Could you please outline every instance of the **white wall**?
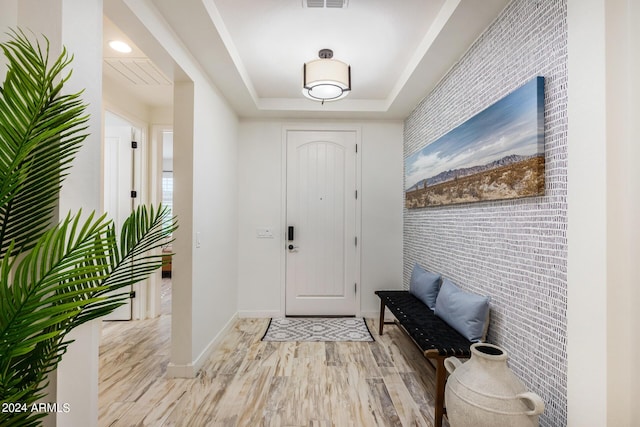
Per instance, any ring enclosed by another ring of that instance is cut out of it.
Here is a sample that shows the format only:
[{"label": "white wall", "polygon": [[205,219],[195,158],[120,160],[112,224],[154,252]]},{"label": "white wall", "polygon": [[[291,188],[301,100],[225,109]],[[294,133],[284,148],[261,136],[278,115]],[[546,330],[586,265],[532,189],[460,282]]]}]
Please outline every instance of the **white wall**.
[{"label": "white wall", "polygon": [[640,217],[640,176],[637,165],[640,149],[637,144],[640,89],[637,79],[640,69],[639,55],[640,35],[636,24],[640,10],[640,0],[568,0],[569,54],[569,182],[568,344],[569,365],[568,382],[568,426],[636,426],[640,411],[637,402],[640,397],[640,374],[637,367],[639,320],[636,307],[640,299],[638,289],[640,228],[636,220]]},{"label": "white wall", "polygon": [[[629,88],[627,93],[629,106],[626,112],[628,127],[624,145],[626,150],[624,157],[627,163],[627,174],[625,182],[630,183],[630,189],[626,191],[627,203],[627,220],[625,234],[628,253],[625,259],[626,265],[625,271],[631,292],[629,298],[630,304],[635,308],[640,300],[640,289],[638,285],[640,274],[640,263],[636,261],[640,258],[640,227],[636,221],[640,216],[640,170],[637,166],[637,159],[640,159],[640,146],[637,142],[637,135],[640,135],[640,101],[640,84],[637,78],[640,73],[640,26],[628,24],[640,22],[640,1],[635,0],[630,3],[626,14],[621,14],[628,18],[626,27],[629,32],[629,45],[626,53],[629,59],[629,73],[627,77]],[[627,372],[631,388],[629,397],[630,407],[629,420],[640,420],[640,406],[634,403],[640,401],[640,365],[632,360],[627,367],[621,369]],[[633,309],[629,321],[631,334],[629,355],[636,355],[640,353],[640,310]]]},{"label": "white wall", "polygon": [[[628,93],[636,86],[637,75],[630,76],[629,60],[632,44],[629,38],[629,25],[626,0],[608,0],[605,7],[606,101],[605,105],[606,149],[606,213],[607,253],[606,265],[607,285],[607,348],[616,349],[607,355],[607,426],[629,425],[637,420],[631,416],[635,402],[631,393],[631,387],[634,380],[630,371],[637,357],[633,350],[634,329],[632,322],[634,307],[631,297],[638,282],[637,276],[629,274],[631,264],[637,261],[630,250],[629,237],[639,216],[640,211],[630,209],[640,187],[640,182],[627,181],[633,168],[637,170],[637,163],[629,161],[637,145],[637,133],[631,136],[632,123],[638,118],[629,114],[630,101],[637,103],[637,99],[627,99]],[[639,47],[636,42],[634,51]]]},{"label": "white wall", "polygon": [[[402,122],[296,122],[244,120],[240,123],[238,148],[239,152],[238,181],[239,206],[238,219],[239,260],[238,277],[238,310],[240,316],[253,317],[263,317],[284,315],[281,296],[284,284],[282,268],[285,244],[285,232],[282,228],[283,212],[283,128],[294,123],[297,128],[308,125],[309,129],[354,127],[360,129],[362,163],[360,196],[362,204],[361,263],[361,310],[363,315],[376,316],[379,309],[379,301],[372,291],[379,289],[401,288],[402,282],[402,213],[403,199],[402,186],[403,162],[402,155]],[[257,239],[256,228],[271,227],[274,231],[274,239]]]},{"label": "white wall", "polygon": [[[606,426],[607,375],[606,242],[606,204],[605,87],[604,4],[603,0],[568,0],[569,55],[569,102],[568,111],[570,124],[569,142],[568,239],[569,243],[568,266],[568,388],[568,426]],[[593,342],[601,344],[594,347]]]},{"label": "white wall", "polygon": [[207,82],[197,77],[194,82],[176,82],[174,96],[175,107],[174,142],[174,213],[178,217],[179,227],[175,234],[172,280],[172,341],[171,362],[167,373],[172,376],[194,376],[201,365],[235,317],[237,304],[237,188],[236,183],[237,171],[236,144],[237,122],[235,116]]},{"label": "white wall", "polygon": [[[90,115],[89,128],[90,136],[83,142],[83,148],[76,157],[72,171],[64,186],[60,196],[60,211],[62,215],[68,210],[101,211],[101,179],[102,131],[102,93],[100,83],[102,76],[102,0],[62,0],[62,44],[75,55],[73,65],[74,73],[67,90],[73,92],[84,90],[82,97],[87,104],[87,111]],[[77,340],[70,348],[58,369],[58,402],[75,402],[73,411],[67,414],[57,414],[57,426],[84,425],[88,426],[97,425],[98,365],[99,319],[73,331],[69,338]],[[42,2],[34,1],[38,10],[42,9]],[[43,14],[47,20],[51,18]]]},{"label": "white wall", "polygon": [[640,283],[638,261],[640,257],[640,227],[637,222],[640,217],[640,173],[637,164],[640,154],[638,140],[640,109],[640,85],[637,78],[640,73],[640,33],[636,21],[640,15],[640,0],[610,0],[606,2],[606,97],[607,203],[607,347],[610,351],[607,356],[607,426],[634,425],[640,415],[640,409],[636,403],[640,397],[639,392],[640,373],[637,366],[638,340],[640,329],[637,305],[640,301],[638,287]]},{"label": "white wall", "polygon": [[102,86],[103,90],[103,102],[106,110],[111,111],[129,119],[137,122],[152,123],[151,116],[150,107],[141,101],[129,91],[122,89],[124,88],[105,76]]},{"label": "white wall", "polygon": [[[0,42],[4,42],[9,39],[5,33],[10,29],[15,29],[17,22],[18,6],[16,0],[0,0]],[[0,81],[3,82],[6,74],[6,62],[3,54],[0,54]]]},{"label": "white wall", "polygon": [[[238,280],[238,309],[241,316],[277,316],[282,314],[281,301],[281,259],[284,241],[281,228],[282,194],[282,123],[277,121],[242,121],[239,126],[238,147],[238,191],[239,195],[238,224],[239,259]],[[256,231],[257,227],[272,227],[274,235],[274,239],[256,239]]]},{"label": "white wall", "polygon": [[402,242],[404,194],[402,190],[404,165],[403,156],[403,123],[367,123],[363,125],[362,146],[362,261],[361,278],[363,289],[361,306],[364,315],[376,317],[379,313],[380,300],[373,292],[377,290],[402,288]]},{"label": "white wall", "polygon": [[[220,331],[227,326],[237,311],[237,199],[237,120],[234,114],[208,85],[199,85],[196,81],[195,103],[193,170],[193,231],[196,235],[196,246],[193,252],[193,306],[193,353],[201,362],[212,340],[211,331]],[[174,151],[180,147],[180,141],[174,141]],[[174,169],[176,176],[182,171]]]},{"label": "white wall", "polygon": [[133,120],[137,122],[147,123],[151,125],[171,125],[173,121],[173,110],[172,106],[154,106],[146,104],[133,94],[125,89],[115,81],[105,77],[103,84],[103,104],[106,109]]},{"label": "white wall", "polygon": [[155,124],[166,125],[171,125],[173,122],[173,106],[168,107],[152,107],[150,110],[151,122]]},{"label": "white wall", "polygon": [[194,248],[193,237],[193,177],[191,173],[193,169],[193,143],[194,87],[193,82],[175,82],[174,87],[175,122],[174,127],[174,205],[173,212],[178,218],[180,227],[174,234],[176,239],[173,245],[174,256],[172,262],[172,315],[171,366],[176,367],[171,373],[175,376],[188,376],[186,369],[194,361],[192,348],[193,336],[192,330],[193,272],[192,258]]}]

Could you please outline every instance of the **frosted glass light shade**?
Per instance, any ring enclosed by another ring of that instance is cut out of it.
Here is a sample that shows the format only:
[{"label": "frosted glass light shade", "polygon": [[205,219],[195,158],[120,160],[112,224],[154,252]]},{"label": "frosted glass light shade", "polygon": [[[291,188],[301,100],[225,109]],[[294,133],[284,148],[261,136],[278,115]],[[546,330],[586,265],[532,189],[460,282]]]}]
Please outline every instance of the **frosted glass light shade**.
[{"label": "frosted glass light shade", "polygon": [[332,59],[318,59],[304,64],[303,71],[303,93],[307,98],[320,101],[331,101],[341,99],[348,95],[351,89],[350,66],[340,61]]}]

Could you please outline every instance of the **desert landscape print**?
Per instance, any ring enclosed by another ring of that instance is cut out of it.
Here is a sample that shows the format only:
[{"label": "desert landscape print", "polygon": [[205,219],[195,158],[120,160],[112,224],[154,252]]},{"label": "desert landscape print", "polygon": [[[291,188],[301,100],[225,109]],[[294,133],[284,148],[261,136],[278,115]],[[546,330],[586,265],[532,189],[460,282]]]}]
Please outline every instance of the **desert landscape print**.
[{"label": "desert landscape print", "polygon": [[463,203],[544,195],[545,186],[544,179],[544,77],[537,77],[503,98],[406,159],[405,164],[405,202],[408,209]]}]

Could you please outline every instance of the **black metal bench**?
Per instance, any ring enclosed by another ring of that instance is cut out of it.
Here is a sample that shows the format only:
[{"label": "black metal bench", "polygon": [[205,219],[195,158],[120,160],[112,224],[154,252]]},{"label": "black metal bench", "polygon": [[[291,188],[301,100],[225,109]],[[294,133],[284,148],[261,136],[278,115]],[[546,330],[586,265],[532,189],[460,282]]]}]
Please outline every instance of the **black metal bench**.
[{"label": "black metal bench", "polygon": [[444,366],[444,360],[451,356],[470,358],[470,347],[472,343],[450,326],[430,309],[421,301],[407,291],[375,291],[381,300],[379,334],[383,334],[385,307],[387,307],[396,318],[397,322],[423,353],[424,356],[432,362],[436,370],[435,415],[435,427],[441,427],[444,413],[444,396],[447,372]]}]

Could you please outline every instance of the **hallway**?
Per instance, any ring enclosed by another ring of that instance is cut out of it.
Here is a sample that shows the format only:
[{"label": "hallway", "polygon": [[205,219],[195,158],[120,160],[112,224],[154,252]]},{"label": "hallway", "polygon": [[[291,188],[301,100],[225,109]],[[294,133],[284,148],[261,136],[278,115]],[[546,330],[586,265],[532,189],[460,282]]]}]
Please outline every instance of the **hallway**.
[{"label": "hallway", "polygon": [[387,327],[383,337],[377,335],[375,321],[368,320],[368,325],[376,341],[371,343],[339,343],[305,342],[269,343],[260,341],[269,319],[240,319],[195,379],[167,379],[165,373],[169,358],[170,316],[164,315],[156,319],[137,322],[112,323],[105,326],[100,351],[99,426],[213,426],[433,426],[433,386],[434,370],[409,339],[397,327]]}]

